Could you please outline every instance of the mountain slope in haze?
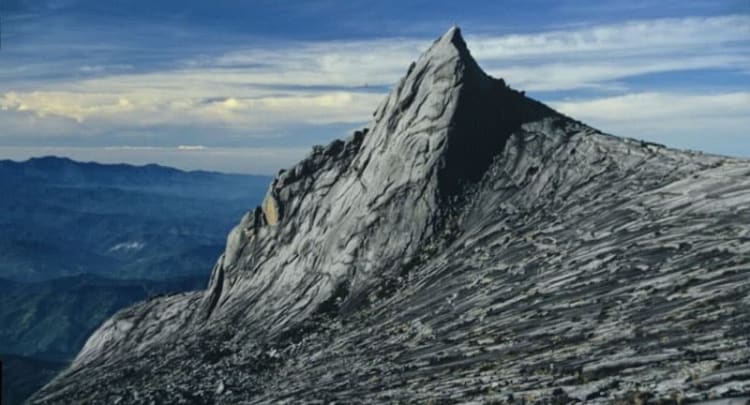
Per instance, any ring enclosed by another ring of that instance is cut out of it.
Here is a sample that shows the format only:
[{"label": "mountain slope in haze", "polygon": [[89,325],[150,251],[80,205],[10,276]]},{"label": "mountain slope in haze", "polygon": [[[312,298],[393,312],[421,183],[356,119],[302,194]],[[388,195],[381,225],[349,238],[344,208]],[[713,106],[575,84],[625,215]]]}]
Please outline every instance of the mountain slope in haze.
[{"label": "mountain slope in haze", "polygon": [[151,280],[117,280],[88,275],[82,275],[30,283],[0,280],[0,346],[4,352],[53,361],[70,361],[84,344],[88,336],[116,311],[134,303],[161,294],[197,290],[206,286],[208,276],[197,276],[159,281]]},{"label": "mountain slope in haze", "polygon": [[56,373],[63,369],[67,364],[60,362],[47,361],[19,356],[0,353],[0,359],[2,363],[3,384],[0,403],[7,405],[21,404],[28,397],[54,377]]},{"label": "mountain slope in haze", "polygon": [[4,193],[0,201],[0,353],[26,356],[24,361],[6,373],[4,390],[11,393],[7,401],[18,403],[54,376],[45,367],[48,361],[70,361],[81,348],[89,334],[117,310],[154,295],[195,290],[205,287],[211,264],[223,249],[227,232],[246,209],[261,201],[270,181],[269,177],[202,172],[186,172],[156,165],[141,166],[83,163],[64,158],[44,157],[21,162],[0,161],[0,187]]},{"label": "mountain slope in haze", "polygon": [[46,157],[30,159],[24,162],[0,161],[0,187],[7,192],[0,201],[0,278],[22,281],[36,281],[80,274],[96,274],[111,278],[160,279],[204,273],[222,249],[227,231],[249,206],[262,199],[270,179],[263,176],[235,175],[207,172],[186,172],[156,165],[140,166],[82,163],[63,158]]},{"label": "mountain slope in haze", "polygon": [[115,312],[134,303],[157,295],[197,290],[205,287],[208,275],[165,280],[117,280],[88,275],[80,275],[71,277],[48,280],[30,283],[0,280],[0,346],[5,354],[0,354],[4,363],[3,404],[19,404],[53,378],[56,373],[65,368],[84,344],[88,336]]},{"label": "mountain slope in haze", "polygon": [[93,334],[70,367],[33,397],[32,403],[192,402],[211,403],[530,403],[686,401],[734,397],[750,394],[750,238],[750,161],[675,150],[607,135],[559,113],[486,75],[472,58],[457,28],[453,28],[427,50],[377,109],[367,130],[313,151],[305,160],[276,177],[262,205],[246,214],[230,235],[205,291],[156,298],[119,312]]}]

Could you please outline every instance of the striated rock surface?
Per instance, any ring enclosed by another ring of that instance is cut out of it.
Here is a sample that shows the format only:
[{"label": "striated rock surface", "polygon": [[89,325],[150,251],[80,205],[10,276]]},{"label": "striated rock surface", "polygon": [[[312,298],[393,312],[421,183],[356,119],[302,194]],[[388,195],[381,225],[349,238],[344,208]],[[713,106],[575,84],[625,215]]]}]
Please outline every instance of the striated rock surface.
[{"label": "striated rock surface", "polygon": [[206,291],[158,298],[119,312],[92,336],[71,367],[31,399],[33,403],[430,403],[642,403],[646,401],[693,401],[750,396],[750,161],[672,150],[661,146],[610,136],[560,114],[486,75],[471,57],[458,29],[452,28],[418,59],[375,112],[369,129],[316,149],[296,166],[277,175],[262,206],[246,214],[231,233]]}]

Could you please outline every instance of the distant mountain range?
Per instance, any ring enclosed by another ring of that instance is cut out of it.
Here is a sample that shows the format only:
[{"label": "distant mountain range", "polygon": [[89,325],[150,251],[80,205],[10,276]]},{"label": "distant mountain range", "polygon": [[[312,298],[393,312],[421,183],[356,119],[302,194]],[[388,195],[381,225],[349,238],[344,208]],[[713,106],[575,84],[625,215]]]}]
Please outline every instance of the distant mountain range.
[{"label": "distant mountain range", "polygon": [[140,166],[82,163],[63,158],[43,157],[22,162],[0,161],[0,188],[6,191],[0,202],[0,278],[22,281],[36,281],[79,274],[95,274],[111,278],[158,279],[206,273],[222,250],[226,233],[249,207],[261,200],[270,182],[270,177],[196,171],[188,172],[156,165]]},{"label": "distant mountain range", "polygon": [[45,383],[79,351],[92,331],[118,310],[138,301],[162,294],[194,290],[206,287],[212,265],[223,250],[227,233],[243,213],[260,202],[270,183],[270,177],[197,171],[189,172],[156,165],[141,166],[82,163],[65,158],[43,157],[20,162],[0,160],[0,260],[0,356],[4,363],[3,404],[19,403]]}]

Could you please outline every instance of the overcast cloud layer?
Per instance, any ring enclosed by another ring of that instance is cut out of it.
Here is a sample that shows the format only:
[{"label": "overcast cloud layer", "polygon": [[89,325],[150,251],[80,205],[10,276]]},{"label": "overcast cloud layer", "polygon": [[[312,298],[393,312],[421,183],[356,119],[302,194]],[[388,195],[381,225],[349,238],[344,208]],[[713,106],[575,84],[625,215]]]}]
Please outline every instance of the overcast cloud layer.
[{"label": "overcast cloud layer", "polygon": [[[275,34],[264,37],[256,32],[226,34],[214,26],[205,37],[192,43],[179,35],[180,21],[161,26],[144,20],[135,38],[125,37],[118,30],[95,25],[68,30],[73,12],[38,14],[18,6],[3,44],[0,80],[0,157],[19,159],[34,155],[59,154],[79,159],[141,163],[156,162],[185,168],[264,173],[273,172],[298,160],[312,144],[328,142],[366,124],[376,106],[407,67],[447,26],[435,23],[434,32],[371,33],[348,35],[345,26],[330,38],[308,39]],[[483,23],[462,25],[471,52],[487,72],[564,112],[607,132],[717,153],[750,156],[750,34],[750,16],[730,4],[719,15],[643,16],[595,22],[581,16],[536,30],[518,29],[519,33],[495,30]],[[30,29],[46,18],[61,22],[59,41]],[[101,32],[101,38],[87,37],[92,32]],[[433,27],[424,21],[424,32]],[[182,35],[195,39],[195,32]]]}]

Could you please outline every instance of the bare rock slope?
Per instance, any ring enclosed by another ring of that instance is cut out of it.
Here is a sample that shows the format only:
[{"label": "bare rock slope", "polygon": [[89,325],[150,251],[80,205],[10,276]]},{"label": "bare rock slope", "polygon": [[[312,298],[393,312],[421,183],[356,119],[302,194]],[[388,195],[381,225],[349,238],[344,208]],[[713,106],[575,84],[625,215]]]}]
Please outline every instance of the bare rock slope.
[{"label": "bare rock slope", "polygon": [[71,367],[31,399],[35,403],[370,403],[485,402],[531,403],[685,401],[733,397],[750,394],[750,161],[680,151],[607,135],[563,115],[486,75],[471,57],[458,29],[454,27],[426,51],[378,108],[368,129],[315,150],[296,166],[277,175],[262,206],[248,213],[231,233],[206,291],[158,298],[119,312],[92,336]]}]

